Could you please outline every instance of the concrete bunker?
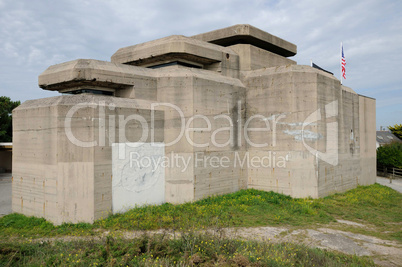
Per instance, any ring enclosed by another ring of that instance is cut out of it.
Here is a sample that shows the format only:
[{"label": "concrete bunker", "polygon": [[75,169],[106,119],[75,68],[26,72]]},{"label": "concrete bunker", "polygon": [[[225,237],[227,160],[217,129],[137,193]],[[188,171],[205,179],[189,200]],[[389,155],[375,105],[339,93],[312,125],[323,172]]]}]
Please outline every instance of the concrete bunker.
[{"label": "concrete bunker", "polygon": [[13,111],[13,211],[45,218],[57,224],[65,222],[92,222],[113,212],[120,212],[137,204],[193,201],[210,195],[228,193],[247,188],[253,188],[282,193],[295,197],[321,197],[353,188],[360,184],[373,184],[376,176],[375,131],[375,100],[358,94],[350,88],[343,86],[332,74],[299,64],[289,58],[297,53],[296,45],[249,25],[236,25],[230,27],[190,37],[176,35],[120,49],[111,57],[111,62],[86,59],[80,59],[51,66],[39,76],[39,86],[43,89],[61,92],[61,96],[27,101]]}]

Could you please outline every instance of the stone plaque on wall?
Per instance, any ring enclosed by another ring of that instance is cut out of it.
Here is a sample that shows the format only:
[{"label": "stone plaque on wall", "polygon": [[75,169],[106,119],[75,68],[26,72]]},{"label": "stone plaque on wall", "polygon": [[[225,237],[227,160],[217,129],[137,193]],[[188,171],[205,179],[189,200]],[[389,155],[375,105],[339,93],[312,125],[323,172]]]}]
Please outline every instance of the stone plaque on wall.
[{"label": "stone plaque on wall", "polygon": [[114,143],[112,149],[112,170],[113,174],[112,183],[112,208],[114,213],[124,212],[136,206],[140,206],[150,204],[161,204],[165,202],[165,182],[163,161],[165,150],[163,143]]}]

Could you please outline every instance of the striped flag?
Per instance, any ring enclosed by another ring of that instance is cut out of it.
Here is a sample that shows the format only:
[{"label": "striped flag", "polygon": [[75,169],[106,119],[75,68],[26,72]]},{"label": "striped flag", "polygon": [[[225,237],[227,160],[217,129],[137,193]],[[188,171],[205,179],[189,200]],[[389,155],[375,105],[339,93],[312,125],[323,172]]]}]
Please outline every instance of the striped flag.
[{"label": "striped flag", "polygon": [[344,55],[343,45],[341,42],[341,76],[342,74],[341,81],[342,84],[342,78],[345,79],[346,79],[346,68],[345,70],[346,63],[346,59]]}]

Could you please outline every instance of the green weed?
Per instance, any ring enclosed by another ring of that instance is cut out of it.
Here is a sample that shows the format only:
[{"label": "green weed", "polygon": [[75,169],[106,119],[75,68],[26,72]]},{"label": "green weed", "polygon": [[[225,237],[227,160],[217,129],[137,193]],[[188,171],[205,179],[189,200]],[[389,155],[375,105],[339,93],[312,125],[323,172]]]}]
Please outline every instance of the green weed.
[{"label": "green weed", "polygon": [[76,224],[64,224],[60,226],[55,226],[43,219],[12,214],[0,218],[0,237],[20,236],[29,237],[35,237],[65,235],[94,235],[96,229],[115,230],[141,230],[170,229],[177,231],[211,228],[236,227],[249,227],[273,225],[284,225],[298,227],[310,227],[317,224],[321,225],[331,223],[340,218],[374,226],[376,229],[350,229],[356,232],[362,232],[381,237],[401,240],[400,228],[402,221],[402,194],[384,186],[375,184],[368,186],[362,186],[341,194],[337,194],[321,199],[299,199],[272,192],[268,192],[250,189],[219,196],[212,196],[198,201],[176,205],[168,204],[139,207],[130,210],[125,213],[112,215],[106,218],[96,221],[93,225],[84,223]]},{"label": "green weed", "polygon": [[226,239],[211,235],[196,235],[192,232],[175,239],[169,239],[162,235],[150,236],[144,235],[133,240],[119,239],[108,237],[100,241],[56,242],[46,242],[42,243],[34,242],[0,244],[0,266],[7,266],[133,266],[191,266],[195,265],[204,266],[291,266],[295,265],[302,266],[374,266],[373,262],[365,257],[358,257],[317,249],[312,249],[305,246],[286,243],[280,244],[272,244],[265,242],[260,242]]}]

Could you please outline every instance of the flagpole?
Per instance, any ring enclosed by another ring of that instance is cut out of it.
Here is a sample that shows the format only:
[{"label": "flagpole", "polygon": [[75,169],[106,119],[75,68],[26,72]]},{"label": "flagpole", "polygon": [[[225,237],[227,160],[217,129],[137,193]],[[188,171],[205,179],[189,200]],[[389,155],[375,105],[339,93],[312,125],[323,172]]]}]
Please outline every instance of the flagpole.
[{"label": "flagpole", "polygon": [[343,45],[341,41],[340,50],[340,79],[341,85],[343,84],[342,67],[342,49]]}]

